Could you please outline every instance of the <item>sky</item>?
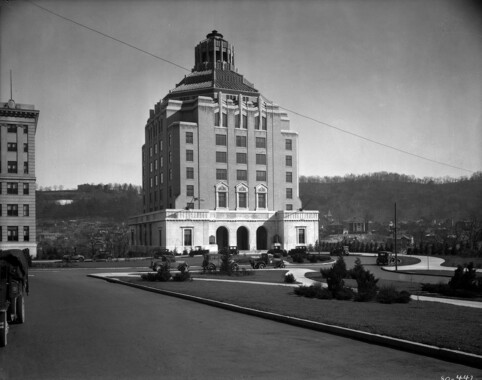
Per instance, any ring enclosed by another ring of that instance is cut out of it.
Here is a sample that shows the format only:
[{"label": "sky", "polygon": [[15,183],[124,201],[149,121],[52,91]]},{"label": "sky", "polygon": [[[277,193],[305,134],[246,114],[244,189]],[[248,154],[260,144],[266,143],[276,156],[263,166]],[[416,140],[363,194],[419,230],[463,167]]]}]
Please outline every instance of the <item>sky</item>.
[{"label": "sky", "polygon": [[32,104],[40,111],[36,140],[36,173],[38,186],[60,186],[72,188],[85,183],[128,183],[142,185],[141,148],[144,142],[144,127],[151,110],[194,66],[194,47],[215,29],[235,46],[236,68],[266,97],[288,110],[292,130],[299,132],[299,170],[303,176],[338,176],[386,171],[419,177],[468,177],[482,169],[482,7],[477,7],[475,1],[415,0],[317,0],[155,1],[11,0],[0,2],[0,101],[5,102],[10,98],[10,69],[13,77],[13,98],[17,103]]}]

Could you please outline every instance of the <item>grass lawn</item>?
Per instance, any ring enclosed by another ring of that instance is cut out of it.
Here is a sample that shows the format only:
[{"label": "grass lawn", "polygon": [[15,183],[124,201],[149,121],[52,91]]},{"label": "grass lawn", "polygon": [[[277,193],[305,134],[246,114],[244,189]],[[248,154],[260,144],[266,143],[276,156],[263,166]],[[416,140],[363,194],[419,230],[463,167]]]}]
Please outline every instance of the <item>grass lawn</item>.
[{"label": "grass lawn", "polygon": [[[124,278],[124,280],[152,287],[226,302],[242,306],[355,329],[413,341],[482,355],[482,331],[480,322],[481,310],[432,302],[412,301],[408,304],[382,304],[373,302],[363,303],[348,301],[309,299],[295,295],[292,288],[280,286],[268,286],[250,283],[251,281],[283,282],[283,271],[255,271],[253,275],[234,277],[211,276],[218,279],[223,278],[250,282],[246,283],[213,282],[196,280],[184,282],[150,282],[135,278]],[[406,283],[397,285],[409,290]],[[209,275],[197,275],[206,279]]]},{"label": "grass lawn", "polygon": [[445,260],[442,265],[442,266],[453,267],[457,267],[457,265],[461,265],[463,266],[473,261],[475,269],[476,268],[482,268],[482,257],[471,257],[451,256],[437,256],[440,258]]}]

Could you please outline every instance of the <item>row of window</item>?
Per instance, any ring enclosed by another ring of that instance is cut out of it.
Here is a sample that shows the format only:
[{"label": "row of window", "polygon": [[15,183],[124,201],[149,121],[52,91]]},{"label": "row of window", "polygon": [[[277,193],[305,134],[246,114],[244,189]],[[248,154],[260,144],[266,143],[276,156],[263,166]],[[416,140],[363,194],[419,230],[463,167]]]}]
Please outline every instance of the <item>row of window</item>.
[{"label": "row of window", "polygon": [[[157,186],[164,183],[164,173],[160,173],[159,177],[156,175],[150,178],[150,188]],[[228,180],[228,170],[225,168],[216,168],[216,180]],[[248,171],[243,169],[238,169],[236,172],[236,176],[237,180],[247,181],[248,177]],[[256,181],[267,182],[267,172],[264,170],[256,170]],[[186,167],[186,179],[194,179],[194,167]],[[288,184],[293,182],[293,176],[292,172],[285,172],[285,180]],[[169,171],[169,179],[172,180],[172,168]]]},{"label": "row of window", "polygon": [[[17,152],[18,149],[17,148],[18,144],[14,142],[8,142],[7,145],[7,151],[13,152]],[[28,143],[24,143],[23,146],[23,150],[24,152],[28,152]]]},{"label": "row of window", "polygon": [[[25,134],[28,134],[28,125],[7,124],[6,124],[8,134],[9,133],[17,133],[17,129],[22,127],[24,135]],[[1,125],[4,126],[6,125]]]},{"label": "row of window", "polygon": [[[7,182],[7,194],[15,195],[19,194],[19,183],[15,182]],[[29,187],[30,189],[29,183],[23,183],[23,195],[29,195]],[[0,183],[0,195],[2,192],[2,187]]]},{"label": "row of window", "polygon": [[[215,134],[215,144],[218,146],[227,146],[227,134]],[[247,147],[247,136],[241,135],[236,135],[236,147]],[[266,148],[267,144],[266,143],[266,137],[259,137],[259,136],[255,138],[256,148]],[[285,139],[285,149],[291,151],[293,148],[293,143],[292,139]]]},{"label": "row of window", "polygon": [[[214,125],[217,126],[228,127],[228,117],[227,113],[223,112],[221,117],[219,112],[214,113]],[[241,129],[248,129],[248,120],[247,115],[243,115],[241,124],[241,119],[239,114],[236,114],[234,120],[235,124],[234,127]],[[254,117],[254,129],[259,130],[267,130],[267,119],[264,115],[261,118],[261,125],[259,117]]]},{"label": "row of window", "polygon": [[[227,135],[223,134],[215,134],[215,142],[217,146],[227,146]],[[236,147],[247,147],[247,136],[238,135],[236,138]],[[256,148],[265,149],[267,145],[266,142],[266,137],[256,137]],[[193,144],[194,138],[193,132],[186,132],[186,144]],[[193,150],[189,149],[186,152],[186,161],[194,161],[194,154]],[[149,148],[149,156],[152,157],[154,153],[156,156],[158,152],[158,145],[157,142],[154,146]],[[285,139],[285,149],[291,151],[293,146],[292,139]],[[163,147],[162,140],[159,141],[160,150],[162,151]],[[172,152],[169,152],[169,162],[173,161],[172,160]],[[290,163],[292,162],[291,156],[287,156]],[[163,158],[161,155],[161,168],[163,165]],[[157,170],[157,160],[155,160],[155,165]],[[152,173],[152,162],[150,165]],[[169,135],[169,141],[171,138]],[[223,162],[222,160],[217,162]]]},{"label": "row of window", "polygon": [[[19,227],[17,226],[7,226],[7,240],[10,241],[19,241]],[[23,226],[23,241],[30,241],[30,230],[29,226]],[[0,225],[0,241],[2,241],[3,237],[2,225],[1,227]]]},{"label": "row of window", "polygon": [[[7,216],[19,216],[19,205],[17,204],[7,204]],[[23,216],[27,217],[30,216],[29,213],[29,205],[24,203],[23,208]],[[0,203],[0,216],[4,215],[3,214],[2,211],[3,207]]]},{"label": "row of window", "polygon": [[[8,161],[7,164],[7,171],[8,173],[17,174],[18,172],[18,162],[16,161]],[[24,161],[23,166],[23,172],[24,174],[28,174],[29,172],[28,165],[28,161]],[[0,163],[0,171],[1,169],[1,161]]]}]

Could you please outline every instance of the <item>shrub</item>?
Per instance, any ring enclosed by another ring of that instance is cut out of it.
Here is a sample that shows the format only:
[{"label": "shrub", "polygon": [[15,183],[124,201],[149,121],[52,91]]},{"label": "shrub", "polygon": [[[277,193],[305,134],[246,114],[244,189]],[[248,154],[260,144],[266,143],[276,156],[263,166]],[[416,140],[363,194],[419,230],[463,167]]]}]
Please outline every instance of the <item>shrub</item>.
[{"label": "shrub", "polygon": [[394,286],[390,285],[386,286],[381,287],[377,295],[376,300],[380,303],[389,304],[394,303],[396,299],[398,294]]},{"label": "shrub", "polygon": [[192,280],[191,275],[189,271],[182,271],[178,273],[177,273],[173,276],[173,280],[176,281],[183,281]]},{"label": "shrub", "polygon": [[460,289],[455,289],[448,285],[450,284],[441,283],[435,284],[429,284],[423,283],[420,290],[432,293],[437,293],[446,296],[450,297],[471,298],[480,297],[480,292],[470,290]]},{"label": "shrub", "polygon": [[378,288],[377,283],[378,281],[371,272],[365,269],[361,263],[361,261],[358,257],[355,262],[354,268],[349,271],[350,276],[357,281],[357,288],[358,292],[355,296],[355,301],[360,302],[365,302],[373,300],[376,297]]},{"label": "shrub", "polygon": [[397,303],[409,303],[411,299],[411,295],[408,291],[402,290],[404,291],[400,291],[396,300]]},{"label": "shrub", "polygon": [[449,286],[453,289],[461,289],[465,290],[474,291],[480,288],[480,281],[477,281],[476,273],[476,269],[474,267],[473,262],[471,262],[463,268],[460,264],[455,271],[453,276],[449,282]]},{"label": "shrub", "polygon": [[381,303],[387,304],[396,303],[407,303],[411,300],[409,291],[397,291],[393,285],[389,285],[387,286],[381,287],[377,295],[376,300]]},{"label": "shrub", "polygon": [[355,294],[352,289],[348,288],[341,288],[336,291],[333,296],[334,296],[335,299],[340,300],[349,300],[353,299]]},{"label": "shrub", "polygon": [[157,281],[157,273],[155,273],[149,272],[151,273],[142,274],[141,277],[142,280],[149,281],[154,282],[152,281]]},{"label": "shrub", "polygon": [[328,290],[332,291],[333,294],[336,294],[337,291],[344,288],[344,282],[343,278],[347,276],[348,273],[346,269],[346,265],[342,256],[340,256],[333,266],[327,269],[321,269],[320,272],[323,278],[326,278],[328,286]]},{"label": "shrub", "polygon": [[296,295],[302,296],[310,298],[327,299],[332,299],[332,295],[330,291],[322,287],[320,283],[315,283],[314,285],[306,286],[301,286],[297,287],[294,291]]},{"label": "shrub", "polygon": [[287,273],[284,277],[284,282],[287,283],[291,283],[289,284],[296,283],[296,280],[293,274],[291,273]]}]

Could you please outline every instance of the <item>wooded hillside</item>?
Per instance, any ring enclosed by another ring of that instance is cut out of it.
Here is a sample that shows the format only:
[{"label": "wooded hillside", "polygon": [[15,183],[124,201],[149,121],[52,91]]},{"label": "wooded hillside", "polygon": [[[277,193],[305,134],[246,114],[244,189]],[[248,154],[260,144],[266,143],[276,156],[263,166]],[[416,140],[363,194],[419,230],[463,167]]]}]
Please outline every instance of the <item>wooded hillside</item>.
[{"label": "wooded hillside", "polygon": [[384,172],[358,176],[350,175],[343,177],[300,177],[300,195],[304,209],[310,209],[319,210],[321,215],[326,215],[329,210],[335,219],[342,220],[358,217],[373,221],[382,222],[393,220],[395,201],[397,205],[397,220],[417,220],[423,218],[427,220],[438,220],[452,218],[456,221],[465,219],[482,218],[482,173],[476,173],[469,178],[463,178],[456,180],[449,178],[440,179],[428,178],[420,179],[399,174]]}]

